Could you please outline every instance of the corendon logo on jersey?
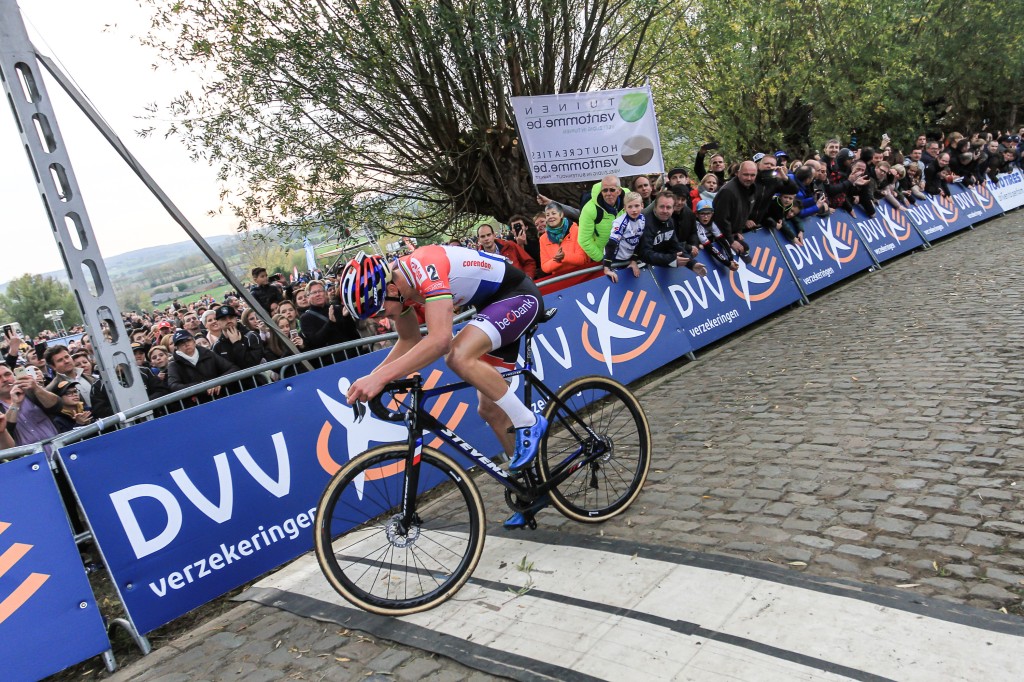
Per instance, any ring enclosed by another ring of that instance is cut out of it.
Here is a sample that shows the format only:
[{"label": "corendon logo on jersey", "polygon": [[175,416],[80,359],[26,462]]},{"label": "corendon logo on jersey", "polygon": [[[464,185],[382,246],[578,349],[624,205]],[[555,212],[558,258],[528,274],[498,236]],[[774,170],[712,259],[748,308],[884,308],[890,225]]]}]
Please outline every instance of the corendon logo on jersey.
[{"label": "corendon logo on jersey", "polygon": [[912,232],[909,218],[905,215],[904,211],[898,210],[887,205],[879,208],[878,215],[882,220],[889,234],[898,241],[902,242],[908,239]]},{"label": "corendon logo on jersey", "polygon": [[[600,303],[596,304],[593,292],[587,292],[587,305],[577,300],[578,306],[588,321],[583,323],[581,333],[583,346],[588,355],[598,361],[605,363],[610,375],[614,374],[614,364],[627,362],[639,356],[652,346],[661,332],[666,316],[658,312],[656,301],[647,299],[647,292],[642,290],[634,297],[634,291],[626,291],[615,312],[615,317],[624,322],[629,321],[629,325],[612,320],[610,299],[611,287],[607,287],[602,295]],[[614,353],[612,340],[631,340],[646,337],[629,351]],[[591,343],[590,336],[591,324],[597,340],[597,348]]]},{"label": "corendon logo on jersey", "polygon": [[843,219],[830,216],[823,224],[818,224],[822,234],[821,240],[826,253],[841,266],[850,262],[856,257],[859,243],[855,236],[853,227]]},{"label": "corendon logo on jersey", "polygon": [[[371,443],[406,442],[408,431],[404,423],[383,421],[368,412],[361,421],[356,421],[356,413],[347,403],[337,400],[318,388],[317,392],[326,409],[336,422],[344,428],[348,458],[350,460],[368,449]],[[317,460],[322,469],[331,476],[343,466],[332,455],[329,448],[334,424],[326,419],[317,438],[316,451]],[[367,470],[354,481],[358,496],[361,500],[365,480],[377,480],[400,473],[404,470],[404,461]],[[451,399],[451,392],[438,397],[428,412],[443,423],[442,415]],[[451,429],[455,429],[463,419],[469,407],[467,403],[459,401],[446,424]],[[424,389],[435,387],[443,374],[440,370],[434,370],[424,382]],[[338,383],[339,393],[342,397],[346,395],[351,384],[347,378],[341,378]],[[438,437],[430,443],[430,447],[438,447],[442,442]],[[393,409],[398,406],[393,403],[389,406]]]},{"label": "corendon logo on jersey", "polygon": [[[42,586],[49,579],[51,575],[33,572],[26,577],[7,595],[0,594],[0,625],[26,603]],[[0,576],[2,576],[33,549],[33,545],[18,542],[14,542],[0,553]],[[0,520],[0,536],[13,525]],[[1,543],[1,547],[7,543]]]},{"label": "corendon logo on jersey", "polygon": [[751,254],[749,264],[743,259],[738,261],[738,269],[729,273],[730,285],[734,293],[746,302],[748,309],[751,309],[752,302],[762,301],[770,297],[778,287],[784,275],[785,268],[780,265],[777,258],[769,249],[762,247],[756,247]]},{"label": "corendon logo on jersey", "polygon": [[938,196],[930,196],[930,199],[940,219],[948,225],[955,223],[959,217],[959,210],[951,197],[944,197],[940,195]]}]

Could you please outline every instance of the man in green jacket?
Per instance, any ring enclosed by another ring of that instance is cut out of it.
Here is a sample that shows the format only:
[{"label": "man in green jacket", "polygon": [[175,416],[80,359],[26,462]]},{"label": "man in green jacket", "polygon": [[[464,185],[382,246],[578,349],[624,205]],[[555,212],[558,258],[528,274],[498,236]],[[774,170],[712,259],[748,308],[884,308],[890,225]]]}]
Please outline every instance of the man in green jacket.
[{"label": "man in green jacket", "polygon": [[578,224],[578,240],[580,245],[590,258],[597,262],[602,262],[605,246],[608,241],[614,220],[624,212],[623,197],[619,180],[615,175],[604,176],[600,184],[595,184],[592,190],[592,199],[582,207]]}]

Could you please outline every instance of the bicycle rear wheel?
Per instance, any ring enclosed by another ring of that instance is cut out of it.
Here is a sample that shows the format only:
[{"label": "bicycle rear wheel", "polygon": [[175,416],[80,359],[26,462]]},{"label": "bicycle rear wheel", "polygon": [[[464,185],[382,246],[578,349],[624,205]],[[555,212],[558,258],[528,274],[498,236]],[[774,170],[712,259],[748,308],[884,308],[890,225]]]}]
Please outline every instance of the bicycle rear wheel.
[{"label": "bicycle rear wheel", "polygon": [[[648,474],[650,463],[650,430],[645,414],[635,396],[624,386],[613,380],[598,376],[589,376],[574,380],[562,388],[556,395],[574,415],[561,408],[552,400],[544,413],[550,425],[540,444],[538,468],[542,480],[547,481],[569,471],[567,478],[550,492],[552,503],[564,516],[582,522],[599,522],[620,514],[636,499]],[[597,446],[606,451],[588,464],[581,466],[583,458]],[[589,436],[580,422],[585,424],[597,435],[596,440]]]},{"label": "bicycle rear wheel", "polygon": [[403,532],[401,523],[407,447],[399,443],[376,447],[351,460],[332,477],[319,501],[315,522],[315,552],[320,567],[334,589],[349,602],[372,613],[400,616],[430,609],[449,599],[466,582],[481,556],[484,540],[485,519],[483,504],[474,483],[453,460],[435,449],[424,447],[421,456],[418,487],[415,492],[416,512],[412,526]]}]

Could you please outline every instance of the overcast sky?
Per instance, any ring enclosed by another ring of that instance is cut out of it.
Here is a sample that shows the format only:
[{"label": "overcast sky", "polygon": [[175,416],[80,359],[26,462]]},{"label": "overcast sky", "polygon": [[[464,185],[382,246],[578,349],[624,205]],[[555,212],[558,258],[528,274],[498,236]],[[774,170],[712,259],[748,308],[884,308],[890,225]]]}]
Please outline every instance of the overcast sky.
[{"label": "overcast sky", "polygon": [[[184,145],[176,139],[165,140],[161,134],[148,139],[137,138],[135,131],[147,125],[139,119],[149,102],[163,104],[196,83],[194,75],[173,72],[165,66],[153,71],[154,53],[138,43],[148,24],[148,7],[139,8],[137,0],[19,0],[30,37],[40,51],[54,58],[78,85],[138,159],[203,235],[232,233],[236,222],[228,213],[213,219],[206,212],[222,207],[214,170],[205,164],[192,162]],[[46,84],[101,251],[107,257],[144,247],[189,239],[62,90],[48,75]],[[5,248],[0,249],[0,283],[27,272],[40,273],[63,268],[10,108],[2,105],[0,117],[0,217]]]}]

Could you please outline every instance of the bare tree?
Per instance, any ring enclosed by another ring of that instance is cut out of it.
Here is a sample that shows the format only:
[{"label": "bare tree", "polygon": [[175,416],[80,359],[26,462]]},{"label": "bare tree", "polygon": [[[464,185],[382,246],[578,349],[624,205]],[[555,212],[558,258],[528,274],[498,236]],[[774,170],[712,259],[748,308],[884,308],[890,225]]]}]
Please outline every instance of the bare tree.
[{"label": "bare tree", "polygon": [[[527,207],[535,194],[518,139],[510,97],[632,86],[644,80],[670,31],[651,32],[652,22],[671,6],[651,0],[445,0],[408,2],[401,0],[273,0],[266,2],[206,0],[178,3],[148,0],[155,12],[149,43],[158,47],[166,61],[202,65],[207,76],[201,92],[182,93],[170,106],[177,122],[170,132],[184,136],[195,154],[220,164],[222,180],[242,178],[248,189],[234,208],[244,220],[281,223],[321,215],[336,224],[352,223],[374,213],[387,213],[382,229],[417,234],[444,228],[466,214],[510,215]],[[544,193],[565,198],[578,196],[578,187],[546,188]]]}]

